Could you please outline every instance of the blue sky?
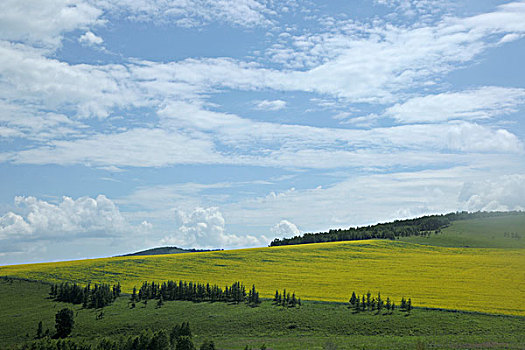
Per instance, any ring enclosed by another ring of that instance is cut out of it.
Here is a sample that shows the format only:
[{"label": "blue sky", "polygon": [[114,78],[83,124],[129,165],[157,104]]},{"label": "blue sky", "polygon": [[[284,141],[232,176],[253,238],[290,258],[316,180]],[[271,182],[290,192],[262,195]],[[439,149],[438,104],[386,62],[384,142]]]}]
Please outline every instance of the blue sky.
[{"label": "blue sky", "polygon": [[525,210],[524,114],[525,110],[525,1],[368,0],[364,1],[165,0],[117,1],[81,0],[5,0],[0,6],[0,264],[61,260],[115,255],[160,245],[203,248],[231,248],[264,246],[277,237],[459,210]]}]

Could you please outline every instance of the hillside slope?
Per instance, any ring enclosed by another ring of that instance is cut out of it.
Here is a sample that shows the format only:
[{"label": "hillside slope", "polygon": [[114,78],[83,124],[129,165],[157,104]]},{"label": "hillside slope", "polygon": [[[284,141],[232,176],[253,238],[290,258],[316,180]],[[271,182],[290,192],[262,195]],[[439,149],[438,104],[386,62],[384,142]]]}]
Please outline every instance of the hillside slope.
[{"label": "hillside slope", "polygon": [[244,349],[247,344],[254,349],[260,349],[262,344],[273,350],[336,349],[466,349],[485,348],[489,346],[494,349],[522,349],[525,345],[525,318],[475,314],[461,314],[431,310],[413,310],[409,316],[398,309],[392,314],[378,314],[370,311],[355,313],[342,304],[315,302],[304,302],[300,308],[285,309],[274,305],[269,301],[265,301],[258,307],[249,307],[245,304],[197,303],[186,301],[168,301],[159,309],[153,301],[146,305],[141,302],[134,308],[130,308],[127,295],[119,298],[112,304],[104,308],[102,318],[98,316],[102,310],[86,309],[78,305],[55,302],[48,298],[49,285],[24,281],[0,279],[0,309],[2,313],[0,320],[0,349],[9,349],[11,345],[30,341],[35,335],[38,322],[42,321],[44,329],[54,330],[56,312],[63,307],[73,308],[75,315],[75,325],[70,340],[98,344],[105,336],[115,340],[123,336],[136,335],[145,329],[159,330],[164,329],[170,330],[182,322],[190,322],[196,346],[206,340],[213,339],[218,349]]},{"label": "hillside slope", "polygon": [[469,220],[460,220],[452,222],[449,226],[443,229],[437,234],[432,233],[427,236],[420,236],[402,237],[401,240],[408,242],[430,245],[450,247],[502,248],[525,248],[525,213],[504,216],[480,218]]},{"label": "hillside slope", "polygon": [[238,280],[248,285],[255,284],[263,297],[272,297],[277,288],[296,292],[303,300],[347,301],[353,290],[361,294],[368,291],[381,293],[399,299],[404,296],[411,297],[415,306],[466,310],[493,313],[525,315],[525,249],[490,249],[434,247],[389,240],[370,240],[366,241],[339,242],[185,254],[125,257],[0,267],[0,274],[48,281],[105,282],[121,282],[126,292],[146,280],[164,281],[169,279],[215,283],[225,285]]}]

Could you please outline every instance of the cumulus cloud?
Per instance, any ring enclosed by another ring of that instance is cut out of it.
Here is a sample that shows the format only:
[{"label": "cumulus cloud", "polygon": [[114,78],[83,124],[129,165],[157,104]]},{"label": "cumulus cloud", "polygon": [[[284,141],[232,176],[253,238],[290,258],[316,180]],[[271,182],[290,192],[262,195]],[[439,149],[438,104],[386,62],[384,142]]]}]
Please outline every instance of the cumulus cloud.
[{"label": "cumulus cloud", "polygon": [[160,244],[176,244],[186,246],[212,248],[247,246],[255,246],[261,243],[259,239],[253,236],[249,235],[242,236],[226,233],[224,217],[217,207],[211,207],[207,208],[196,208],[190,212],[176,211],[176,220],[178,227],[175,233],[162,239]]},{"label": "cumulus cloud", "polygon": [[80,236],[85,237],[113,237],[128,233],[138,232],[149,228],[149,224],[146,222],[136,227],[129,224],[112,201],[103,195],[99,195],[95,198],[83,197],[76,199],[69,197],[63,197],[60,203],[55,204],[32,197],[19,196],[15,197],[15,210],[7,213],[0,217],[0,239],[7,239],[14,241],[21,239],[33,240],[62,239],[69,239]]},{"label": "cumulus cloud", "polygon": [[103,43],[103,39],[92,32],[88,31],[79,38],[79,42],[85,44],[89,46],[99,45]]},{"label": "cumulus cloud", "polygon": [[103,10],[92,4],[87,1],[79,0],[29,0],[25,1],[11,0],[5,0],[0,2],[0,39],[25,42],[34,45],[42,47],[49,48],[53,50],[60,46],[64,34],[76,29],[88,27],[99,23]]},{"label": "cumulus cloud", "polygon": [[280,222],[276,224],[271,228],[271,232],[274,236],[279,237],[291,237],[296,236],[301,234],[301,232],[297,227],[296,225],[291,222],[287,220],[281,220]]},{"label": "cumulus cloud", "polygon": [[286,102],[282,100],[263,100],[261,101],[257,101],[255,104],[255,108],[259,110],[277,111],[278,110],[284,109],[286,106]]},{"label": "cumulus cloud", "polygon": [[498,178],[480,181],[465,183],[460,193],[459,197],[460,201],[464,204],[467,210],[472,211],[496,211],[519,210],[525,210],[525,174],[514,174],[502,176]]}]

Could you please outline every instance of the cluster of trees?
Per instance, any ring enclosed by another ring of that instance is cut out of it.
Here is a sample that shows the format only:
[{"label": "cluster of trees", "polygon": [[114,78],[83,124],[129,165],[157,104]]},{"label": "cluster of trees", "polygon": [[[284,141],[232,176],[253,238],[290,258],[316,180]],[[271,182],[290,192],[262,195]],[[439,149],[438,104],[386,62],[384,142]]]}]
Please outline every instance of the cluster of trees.
[{"label": "cluster of trees", "polygon": [[[73,328],[74,324],[73,310],[68,308],[64,308],[56,313],[55,318],[55,325],[56,333],[51,338],[57,339],[66,338],[71,332]],[[44,333],[43,329],[43,325],[42,321],[40,321],[37,328],[35,339],[49,338],[51,336],[49,328]]]},{"label": "cluster of trees", "polygon": [[[83,344],[70,340],[53,340],[49,338],[44,339],[19,347],[20,350],[196,350],[197,348],[194,343],[190,326],[188,322],[183,323],[172,328],[170,332],[166,330],[161,330],[154,332],[147,330],[142,331],[139,335],[135,335],[124,337],[117,339],[103,339],[96,345]],[[202,350],[216,350],[214,342],[210,340],[205,340],[198,349]]]},{"label": "cluster of trees", "polygon": [[504,232],[504,237],[506,238],[521,239],[521,235],[520,237],[519,233],[515,232]]},{"label": "cluster of trees", "polygon": [[120,282],[112,286],[108,284],[94,284],[93,288],[89,283],[87,286],[83,287],[77,284],[62,283],[60,284],[52,284],[49,295],[56,301],[67,302],[75,304],[81,304],[85,308],[102,308],[112,303],[121,293],[121,289]]},{"label": "cluster of trees", "polygon": [[[384,300],[379,292],[376,299],[369,291],[366,295],[364,295],[360,298],[354,291],[349,301],[349,308],[353,309],[355,312],[374,311],[378,314],[385,310],[387,314],[392,314],[396,308],[396,303],[388,297]],[[408,300],[403,297],[401,300],[400,310],[409,313],[412,309],[412,303],[410,297]]]},{"label": "cluster of trees", "polygon": [[273,300],[274,305],[278,305],[284,307],[289,307],[294,308],[297,306],[301,306],[301,299],[296,297],[295,292],[291,294],[286,292],[286,289],[284,289],[282,295],[277,289]]},{"label": "cluster of trees", "polygon": [[234,282],[231,286],[227,286],[223,289],[217,285],[204,284],[200,283],[179,281],[179,283],[172,281],[162,283],[148,282],[144,282],[138,291],[135,286],[130,297],[130,303],[134,306],[136,302],[143,301],[147,303],[147,300],[157,299],[157,306],[161,307],[164,301],[173,300],[182,300],[198,302],[229,302],[238,303],[245,302],[252,306],[256,306],[260,304],[259,293],[254,286],[247,292],[246,288],[241,282]]},{"label": "cluster of trees", "polygon": [[340,241],[362,240],[371,239],[395,239],[401,237],[427,235],[432,232],[439,233],[441,229],[445,228],[453,221],[486,217],[494,217],[508,215],[516,215],[522,212],[483,212],[469,213],[464,211],[440,215],[433,215],[425,216],[413,219],[401,220],[396,220],[392,222],[360,227],[353,227],[346,229],[332,229],[327,232],[313,233],[306,233],[301,236],[295,236],[290,238],[274,239],[269,246],[293,245],[300,244]]}]

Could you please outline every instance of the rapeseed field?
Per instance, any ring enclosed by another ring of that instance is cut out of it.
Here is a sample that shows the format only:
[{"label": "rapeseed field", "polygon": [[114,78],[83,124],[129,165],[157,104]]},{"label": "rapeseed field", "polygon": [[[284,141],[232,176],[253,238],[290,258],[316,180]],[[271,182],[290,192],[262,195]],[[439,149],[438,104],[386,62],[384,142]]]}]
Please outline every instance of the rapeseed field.
[{"label": "rapeseed field", "polygon": [[457,248],[430,246],[397,241],[371,240],[367,241],[340,242],[195,253],[149,256],[121,257],[62,262],[8,266],[0,267],[0,276],[12,276],[53,282],[70,281],[81,283],[115,283],[120,280],[126,293],[144,281],[184,280],[225,285],[240,281],[249,286],[255,284],[263,297],[272,297],[277,288],[294,292],[304,300],[313,300],[347,302],[353,290],[362,295],[368,291],[392,298],[398,303],[402,297],[411,297],[414,306],[450,309],[512,315],[525,315],[525,249]]}]

